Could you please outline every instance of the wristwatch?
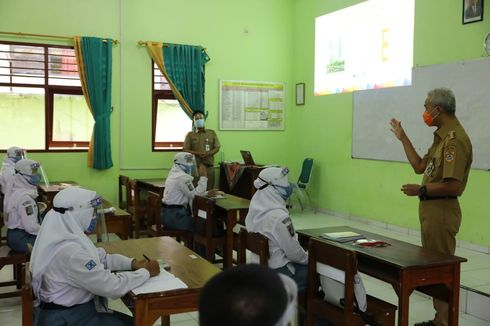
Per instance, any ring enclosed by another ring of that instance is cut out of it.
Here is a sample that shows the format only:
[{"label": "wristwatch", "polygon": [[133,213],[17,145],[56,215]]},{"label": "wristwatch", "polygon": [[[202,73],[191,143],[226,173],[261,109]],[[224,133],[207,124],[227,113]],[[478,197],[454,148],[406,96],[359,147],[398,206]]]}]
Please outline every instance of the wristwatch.
[{"label": "wristwatch", "polygon": [[427,196],[427,189],[425,185],[424,185],[419,188],[419,192],[418,194],[420,198],[423,198]]}]

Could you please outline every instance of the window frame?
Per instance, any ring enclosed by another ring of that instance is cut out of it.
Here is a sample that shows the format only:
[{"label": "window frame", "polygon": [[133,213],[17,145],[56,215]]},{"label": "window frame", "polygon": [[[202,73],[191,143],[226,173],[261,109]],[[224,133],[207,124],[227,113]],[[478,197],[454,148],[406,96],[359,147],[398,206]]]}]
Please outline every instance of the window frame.
[{"label": "window frame", "polygon": [[[181,151],[183,148],[184,142],[155,142],[156,134],[156,129],[158,106],[158,100],[164,99],[177,100],[177,99],[171,90],[161,90],[155,89],[155,64],[152,59],[151,64],[152,78],[151,76],[152,86],[152,141],[151,145],[152,149],[152,152],[170,152]],[[158,147],[169,147],[167,148],[156,148]]]},{"label": "window frame", "polygon": [[[76,142],[78,141],[61,142],[52,140],[53,130],[52,131],[54,113],[53,100],[55,94],[76,95],[83,95],[82,86],[74,86],[52,85],[49,84],[49,54],[49,48],[74,49],[74,46],[42,43],[8,41],[4,40],[0,40],[0,44],[25,46],[29,46],[43,48],[44,68],[44,84],[14,83],[11,79],[9,83],[0,82],[0,87],[40,88],[44,89],[44,117],[45,115],[44,132],[45,138],[44,145],[44,149],[32,149],[26,148],[27,151],[39,153],[44,152],[87,152],[88,150],[89,142]],[[82,146],[86,148],[80,148],[79,146]],[[65,148],[70,146],[73,148]]]}]

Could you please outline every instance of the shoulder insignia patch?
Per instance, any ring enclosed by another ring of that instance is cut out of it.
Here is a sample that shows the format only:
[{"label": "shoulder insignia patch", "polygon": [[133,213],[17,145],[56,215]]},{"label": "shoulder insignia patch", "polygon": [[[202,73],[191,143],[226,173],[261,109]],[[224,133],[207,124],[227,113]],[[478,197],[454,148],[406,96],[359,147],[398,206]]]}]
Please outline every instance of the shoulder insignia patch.
[{"label": "shoulder insignia patch", "polygon": [[85,267],[89,270],[91,270],[97,265],[95,261],[93,260],[91,260],[85,264]]},{"label": "shoulder insignia patch", "polygon": [[454,161],[456,154],[456,147],[454,146],[449,146],[444,149],[444,158],[446,162],[450,163]]},{"label": "shoulder insignia patch", "polygon": [[28,215],[32,215],[34,212],[32,205],[29,205],[24,207],[25,209],[26,214]]},{"label": "shoulder insignia patch", "polygon": [[191,181],[187,181],[186,184],[187,187],[189,191],[193,191],[194,189],[194,187]]}]

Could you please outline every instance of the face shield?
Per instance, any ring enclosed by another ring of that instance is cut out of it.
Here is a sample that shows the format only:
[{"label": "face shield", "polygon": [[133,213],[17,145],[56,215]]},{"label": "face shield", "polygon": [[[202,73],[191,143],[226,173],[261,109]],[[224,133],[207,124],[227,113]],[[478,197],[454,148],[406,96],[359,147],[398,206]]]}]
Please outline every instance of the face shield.
[{"label": "face shield", "polygon": [[106,221],[103,206],[103,202],[102,197],[98,196],[92,200],[87,204],[86,208],[93,208],[93,214],[89,224],[86,230],[87,233],[92,233],[96,232],[97,238],[97,242],[104,241],[106,242],[109,241],[108,237]]},{"label": "face shield", "polygon": [[27,158],[25,150],[19,147],[10,147],[7,151],[7,156],[15,163],[23,159],[25,159]]},{"label": "face shield", "polygon": [[28,183],[34,186],[38,186],[40,182],[42,178],[40,172],[42,169],[40,163],[32,160],[27,159],[23,159],[15,163],[15,171],[26,179]]},{"label": "face shield", "polygon": [[190,175],[195,176],[197,175],[197,168],[195,158],[193,154],[183,152],[178,154],[177,154],[175,160],[174,158],[174,163],[179,167],[186,173]]}]

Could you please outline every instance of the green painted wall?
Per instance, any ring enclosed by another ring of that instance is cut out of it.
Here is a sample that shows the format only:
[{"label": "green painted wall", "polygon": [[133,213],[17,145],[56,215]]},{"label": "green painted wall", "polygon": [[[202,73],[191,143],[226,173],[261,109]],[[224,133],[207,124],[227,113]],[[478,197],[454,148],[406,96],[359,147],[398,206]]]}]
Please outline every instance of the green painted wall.
[{"label": "green painted wall", "polygon": [[[316,163],[315,179],[311,193],[316,201],[321,207],[348,215],[365,217],[401,226],[419,229],[417,198],[407,197],[399,190],[403,183],[420,183],[422,177],[414,174],[409,164],[355,159],[351,159],[352,133],[352,94],[342,94],[317,97],[313,97],[314,63],[314,23],[315,17],[361,2],[340,0],[325,1],[321,0],[297,0],[294,4],[295,19],[293,63],[294,77],[292,83],[305,82],[307,90],[305,107],[293,107],[292,114],[294,135],[301,135],[293,138],[294,157],[314,156]],[[428,1],[416,0],[415,11],[414,54],[414,65],[428,65],[477,58],[484,55],[482,44],[483,38],[490,29],[489,10],[485,8],[485,21],[465,25],[461,24],[462,2],[438,0]],[[461,200],[463,219],[458,238],[467,241],[490,246],[490,239],[487,235],[490,226],[488,196],[487,186],[490,182],[490,172],[472,169],[466,190]],[[414,108],[414,114],[422,115],[424,99],[420,98],[420,108]],[[386,129],[391,117],[386,116]]]},{"label": "green painted wall", "polygon": [[[174,153],[151,153],[151,62],[144,48],[137,46],[137,41],[159,41],[203,45],[212,59],[206,66],[206,108],[209,112],[207,126],[217,131],[222,144],[222,152],[225,160],[239,159],[239,149],[251,149],[258,162],[288,164],[297,174],[303,157],[310,156],[316,158],[312,193],[315,201],[322,208],[346,214],[365,217],[406,227],[419,228],[416,199],[403,196],[399,189],[401,184],[420,181],[407,164],[351,159],[352,125],[352,94],[313,97],[314,17],[360,2],[341,0],[253,0],[241,1],[219,0],[141,0],[137,1],[123,0],[1,0],[0,5],[0,31],[5,31],[62,35],[78,35],[110,37],[121,41],[113,53],[113,112],[111,121],[114,168],[104,171],[96,171],[86,168],[86,153],[33,154],[29,155],[43,162],[51,180],[74,180],[115,200],[117,175],[121,173],[134,177],[156,177],[166,175]],[[414,65],[426,65],[475,58],[483,55],[482,38],[489,29],[489,20],[467,25],[461,25],[461,1],[416,0]],[[287,82],[286,130],[280,132],[218,131],[218,79],[228,79]],[[490,240],[484,238],[489,226],[485,186],[490,182],[488,172],[473,170],[465,193],[461,201],[464,215],[459,239],[490,246]],[[294,84],[298,82],[306,82],[306,106],[294,106]],[[3,39],[16,40],[20,39],[0,36]],[[390,117],[386,117],[387,128]]]}]

